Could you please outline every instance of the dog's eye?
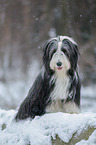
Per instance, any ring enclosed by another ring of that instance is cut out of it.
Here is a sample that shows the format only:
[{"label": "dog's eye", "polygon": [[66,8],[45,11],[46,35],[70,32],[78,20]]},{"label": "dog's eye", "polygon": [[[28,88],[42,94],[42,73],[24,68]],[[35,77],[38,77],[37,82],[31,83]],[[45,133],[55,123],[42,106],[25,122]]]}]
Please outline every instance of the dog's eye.
[{"label": "dog's eye", "polygon": [[51,53],[51,59],[56,51],[56,49],[54,49]]},{"label": "dog's eye", "polygon": [[61,49],[62,52],[67,56],[68,56],[68,53],[66,49]]}]

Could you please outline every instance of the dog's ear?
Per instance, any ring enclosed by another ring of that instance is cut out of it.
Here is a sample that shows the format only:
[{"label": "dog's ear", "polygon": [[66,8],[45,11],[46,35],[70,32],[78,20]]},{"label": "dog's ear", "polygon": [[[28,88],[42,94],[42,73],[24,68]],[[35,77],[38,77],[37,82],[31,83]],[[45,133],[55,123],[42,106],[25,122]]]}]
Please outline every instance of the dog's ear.
[{"label": "dog's ear", "polygon": [[78,45],[76,44],[74,44],[74,48],[76,49],[74,49],[78,56],[79,54],[80,56],[79,48],[78,50]]},{"label": "dog's ear", "polygon": [[65,39],[64,38],[63,43],[68,45],[69,47],[68,46],[69,54],[69,58],[71,65],[72,70],[76,70],[78,61],[78,56],[80,55],[77,44],[72,38],[72,42],[71,39]]},{"label": "dog's ear", "polygon": [[50,40],[46,41],[46,42],[44,46],[43,53],[43,63],[47,62],[45,61],[48,60],[48,46],[50,42]]},{"label": "dog's ear", "polygon": [[50,63],[49,61],[48,52],[51,40],[52,39],[50,39],[46,41],[43,51],[43,63],[45,68],[49,75],[50,72],[49,62]]},{"label": "dog's ear", "polygon": [[76,70],[78,61],[78,58],[80,54],[78,47],[78,45],[77,44],[73,44],[73,48],[74,46],[73,51],[74,49],[73,58],[74,62],[72,63],[74,63],[73,68],[74,69]]},{"label": "dog's ear", "polygon": [[53,45],[54,44],[57,42],[58,38],[56,37],[54,38],[50,38],[52,39],[47,40],[44,46],[43,53],[43,60],[50,59],[49,57],[49,53],[50,49]]},{"label": "dog's ear", "polygon": [[50,38],[52,39],[48,39],[45,44],[44,46],[43,53],[43,58],[44,60],[48,59],[48,56],[50,45],[55,39],[56,41],[56,38]]},{"label": "dog's ear", "polygon": [[57,38],[53,38],[49,39],[48,41],[46,41],[43,51],[43,61],[45,68],[49,75],[50,73],[53,74],[53,72],[50,68],[50,58],[51,60],[50,56],[50,52],[54,43],[57,41]]}]

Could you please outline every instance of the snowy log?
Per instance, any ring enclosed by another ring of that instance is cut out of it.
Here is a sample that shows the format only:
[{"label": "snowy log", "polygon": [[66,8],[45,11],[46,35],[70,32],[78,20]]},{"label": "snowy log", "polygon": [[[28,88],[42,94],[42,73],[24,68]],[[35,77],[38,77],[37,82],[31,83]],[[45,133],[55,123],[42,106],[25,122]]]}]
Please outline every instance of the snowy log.
[{"label": "snowy log", "polygon": [[0,145],[45,145],[80,145],[84,144],[89,145],[96,144],[96,114],[94,113],[89,113],[81,114],[83,113],[77,114],[70,114],[58,112],[59,113],[54,113],[46,114],[40,117],[38,116],[33,119],[25,119],[27,120],[17,122],[13,119],[15,115],[16,111],[12,110],[8,111],[0,110]]}]

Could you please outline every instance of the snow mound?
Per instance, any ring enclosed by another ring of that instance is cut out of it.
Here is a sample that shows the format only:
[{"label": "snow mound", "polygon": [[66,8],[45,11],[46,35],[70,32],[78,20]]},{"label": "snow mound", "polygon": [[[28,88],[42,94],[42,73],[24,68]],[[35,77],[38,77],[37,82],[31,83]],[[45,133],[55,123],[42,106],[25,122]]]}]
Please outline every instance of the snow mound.
[{"label": "snow mound", "polygon": [[60,145],[64,143],[72,144],[81,145],[91,145],[96,144],[96,114],[94,113],[76,114],[60,113],[62,112],[46,114],[40,117],[38,116],[33,119],[25,119],[27,120],[17,122],[13,119],[16,113],[16,111],[12,110],[8,111],[2,110],[0,110],[0,145],[45,145],[49,145],[56,144]]}]

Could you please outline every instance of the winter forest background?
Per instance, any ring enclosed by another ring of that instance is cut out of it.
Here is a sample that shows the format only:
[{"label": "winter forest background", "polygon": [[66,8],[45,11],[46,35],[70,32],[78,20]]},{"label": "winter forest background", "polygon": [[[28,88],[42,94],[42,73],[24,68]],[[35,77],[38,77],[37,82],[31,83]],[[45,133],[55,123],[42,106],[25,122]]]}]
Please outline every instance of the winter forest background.
[{"label": "winter forest background", "polygon": [[78,43],[79,51],[80,51],[79,64],[80,76],[82,85],[81,96],[82,94],[81,105],[81,110],[86,111],[91,111],[96,112],[96,52],[96,0],[83,0],[79,1],[75,0],[19,0],[0,0],[0,108],[5,109],[15,109],[19,106],[22,101],[26,96],[30,88],[39,72],[42,65],[42,56],[43,48],[45,41],[51,37],[62,35],[67,35],[71,37]]}]

